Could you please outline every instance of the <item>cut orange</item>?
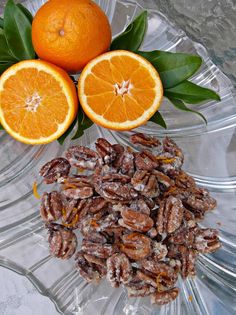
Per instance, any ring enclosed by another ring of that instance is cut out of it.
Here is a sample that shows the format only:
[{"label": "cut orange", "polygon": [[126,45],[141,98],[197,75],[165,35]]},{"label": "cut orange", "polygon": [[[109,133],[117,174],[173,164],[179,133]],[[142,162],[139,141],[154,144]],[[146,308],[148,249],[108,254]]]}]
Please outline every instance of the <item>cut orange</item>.
[{"label": "cut orange", "polygon": [[27,60],[14,65],[4,72],[0,79],[0,121],[5,130],[13,137],[17,140],[29,144],[41,144],[48,143],[60,137],[70,126],[76,115],[78,107],[78,101],[76,93],[76,89],[68,74],[63,70],[53,65],[43,61],[37,60]]},{"label": "cut orange", "polygon": [[148,121],[159,108],[163,97],[163,89],[161,80],[155,68],[144,58],[134,53],[127,51],[120,50],[106,53],[98,57],[89,63],[84,69],[80,77],[78,90],[80,102],[83,109],[89,118],[96,123],[106,128],[117,130],[129,130],[137,127]]}]

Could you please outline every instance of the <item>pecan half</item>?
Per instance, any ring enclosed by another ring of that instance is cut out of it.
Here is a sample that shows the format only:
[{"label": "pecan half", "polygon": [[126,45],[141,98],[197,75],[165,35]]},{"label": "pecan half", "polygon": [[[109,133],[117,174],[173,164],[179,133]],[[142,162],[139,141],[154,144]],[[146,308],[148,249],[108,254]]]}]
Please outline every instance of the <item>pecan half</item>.
[{"label": "pecan half", "polygon": [[155,158],[158,162],[158,169],[168,175],[176,177],[176,176],[179,172],[182,166],[184,159],[183,153],[181,149],[176,145],[174,141],[167,137],[163,140],[163,152],[162,152]]},{"label": "pecan half", "polygon": [[154,198],[158,196],[159,196],[160,192],[158,183],[156,177],[156,176],[149,172],[144,170],[138,170],[140,171],[136,171],[131,181],[132,184],[135,190],[139,191],[143,196],[150,198]]},{"label": "pecan half", "polygon": [[108,202],[103,198],[99,196],[95,196],[95,197],[90,198],[86,200],[86,209],[88,213],[93,213],[93,214],[98,212],[106,207]]},{"label": "pecan half", "polygon": [[181,274],[183,278],[187,278],[189,276],[195,276],[196,274],[195,264],[197,256],[197,254],[195,250],[191,249],[189,249],[181,245],[179,245],[179,249],[181,265]]},{"label": "pecan half", "polygon": [[151,303],[153,304],[164,305],[169,303],[173,301],[177,298],[179,293],[179,289],[177,288],[173,288],[171,289],[163,292],[159,292],[157,291],[151,295]]},{"label": "pecan half", "polygon": [[67,150],[66,154],[65,154],[71,165],[82,169],[94,170],[94,169],[98,162],[99,158],[98,154],[94,151],[90,149],[83,146],[72,146]]},{"label": "pecan half", "polygon": [[69,199],[65,205],[65,209],[64,207],[63,212],[62,224],[67,227],[71,227],[69,228],[74,229],[78,228],[78,226],[81,220],[86,216],[87,212],[84,211],[86,202],[85,200],[80,200],[70,199],[70,201]]},{"label": "pecan half", "polygon": [[56,158],[52,160],[44,165],[41,169],[39,173],[44,179],[44,182],[47,184],[51,184],[55,182],[63,180],[69,174],[71,166],[67,159],[63,158]]},{"label": "pecan half", "polygon": [[208,228],[209,229],[198,229],[195,235],[195,237],[193,247],[199,251],[201,253],[211,253],[215,251],[221,247],[221,244],[219,240],[219,233],[217,230]]},{"label": "pecan half", "polygon": [[75,252],[77,245],[77,239],[75,234],[70,230],[58,224],[51,224],[49,226],[48,224],[49,234],[48,242],[49,240],[50,253],[54,256],[63,259],[68,259],[72,257]]},{"label": "pecan half", "polygon": [[138,198],[131,202],[130,207],[130,209],[134,210],[138,212],[140,212],[147,215],[150,215],[150,209],[144,198]]},{"label": "pecan half", "polygon": [[142,280],[136,276],[127,284],[126,285],[129,297],[143,297],[148,296],[155,292],[156,290],[156,288],[148,284],[147,284]]},{"label": "pecan half", "polygon": [[171,196],[161,202],[157,217],[157,223],[156,221],[157,229],[158,233],[172,233],[179,228],[182,222],[183,218],[183,213],[184,209],[181,200]]},{"label": "pecan half", "polygon": [[181,170],[175,179],[175,183],[176,187],[184,189],[189,189],[197,187],[195,181],[193,177],[189,175],[185,172]]},{"label": "pecan half", "polygon": [[143,133],[135,133],[137,134],[133,134],[130,138],[130,140],[133,144],[137,144],[142,146],[151,148],[154,147],[160,146],[160,141],[156,138],[142,134]]},{"label": "pecan half", "polygon": [[99,258],[106,259],[115,253],[115,249],[113,245],[109,244],[94,243],[89,240],[84,239],[82,242],[82,244],[81,248],[86,254],[93,255]]},{"label": "pecan half", "polygon": [[55,221],[61,218],[62,215],[63,203],[61,199],[61,194],[56,191],[54,191],[50,193],[44,193],[42,197],[41,204],[40,213],[43,220],[47,222]]},{"label": "pecan half", "polygon": [[168,289],[166,288],[171,288],[176,282],[178,277],[178,273],[171,266],[166,263],[162,262],[157,262],[146,259],[142,261],[141,262],[141,266],[146,270],[157,276],[157,281],[158,289],[161,291]]},{"label": "pecan half", "polygon": [[154,169],[158,166],[158,163],[155,156],[149,151],[147,150],[145,150],[141,152],[135,154],[135,165],[138,170],[145,170],[150,171]]},{"label": "pecan half", "polygon": [[106,273],[106,271],[105,260],[101,260],[97,258],[92,258],[92,256],[89,256],[81,251],[77,253],[75,258],[76,262],[76,267],[80,273],[81,276],[88,282],[97,282],[103,278]]},{"label": "pecan half", "polygon": [[146,214],[141,213],[130,209],[131,208],[126,207],[125,206],[121,212],[122,219],[119,220],[119,224],[122,226],[126,227],[128,229],[135,231],[142,232],[146,232],[151,229],[154,223],[152,219]]},{"label": "pecan half", "polygon": [[107,260],[107,278],[110,283],[111,283],[112,287],[119,287],[121,283],[127,284],[132,278],[132,267],[129,260],[125,254],[120,254],[116,253],[109,258]]},{"label": "pecan half", "polygon": [[65,181],[63,186],[62,188],[62,192],[67,198],[76,199],[86,199],[91,197],[92,195],[93,197],[93,188],[87,179],[88,178],[80,177],[68,177]]},{"label": "pecan half", "polygon": [[121,252],[125,253],[128,257],[134,260],[140,260],[150,255],[151,251],[151,239],[146,236],[142,234],[134,232],[135,233],[127,234],[129,235],[124,235],[121,237],[122,241],[120,248]]},{"label": "pecan half", "polygon": [[138,195],[129,182],[130,182],[130,177],[125,175],[117,174],[110,174],[102,176],[98,174],[94,175],[94,186],[97,193],[102,197],[108,201],[113,202],[121,202],[126,203],[137,197]]},{"label": "pecan half", "polygon": [[113,162],[115,160],[116,156],[116,152],[113,147],[107,140],[103,138],[98,138],[95,144],[96,148],[96,149],[98,153],[103,160],[105,164],[109,164]]},{"label": "pecan half", "polygon": [[215,199],[211,197],[208,190],[200,188],[194,188],[196,189],[192,189],[191,192],[190,196],[185,200],[185,204],[188,206],[190,206],[192,211],[194,212],[195,210],[204,212],[206,211],[213,210],[216,206],[217,204]]},{"label": "pecan half", "polygon": [[190,247],[193,245],[196,233],[197,233],[197,229],[195,227],[191,228],[190,228],[187,226],[182,226],[171,235],[168,238],[168,242],[171,243],[180,245],[184,245],[188,247]]}]

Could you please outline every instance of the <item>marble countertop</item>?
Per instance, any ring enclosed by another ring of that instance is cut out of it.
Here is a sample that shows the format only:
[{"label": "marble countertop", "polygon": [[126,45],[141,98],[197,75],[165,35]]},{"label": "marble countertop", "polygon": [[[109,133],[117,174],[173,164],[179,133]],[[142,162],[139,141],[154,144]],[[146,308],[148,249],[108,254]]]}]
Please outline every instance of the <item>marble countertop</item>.
[{"label": "marble countertop", "polygon": [[0,267],[0,277],[1,281],[0,290],[0,314],[3,315],[59,315],[55,308],[54,304],[47,298],[41,295],[34,287],[29,280],[7,269]]}]

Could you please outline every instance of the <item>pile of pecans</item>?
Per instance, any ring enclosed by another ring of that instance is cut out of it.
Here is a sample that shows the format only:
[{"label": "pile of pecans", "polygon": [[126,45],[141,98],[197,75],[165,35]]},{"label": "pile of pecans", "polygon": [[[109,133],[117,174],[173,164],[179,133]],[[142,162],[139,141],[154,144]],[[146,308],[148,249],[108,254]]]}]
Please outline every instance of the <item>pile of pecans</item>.
[{"label": "pile of pecans", "polygon": [[[133,134],[129,140],[142,151],[133,152],[131,148],[116,144],[112,145],[106,140],[101,138],[95,143],[96,151],[82,146],[74,146],[70,147],[63,158],[57,158],[44,165],[40,172],[46,184],[57,182],[60,186],[60,190],[42,194],[41,215],[49,231],[49,244],[51,254],[59,258],[68,259],[75,253],[77,246],[77,238],[74,230],[79,229],[83,237],[81,248],[75,255],[76,267],[82,276],[89,282],[97,282],[105,276],[113,287],[125,286],[130,297],[151,296],[151,302],[161,305],[171,302],[178,296],[179,289],[175,287],[179,273],[184,278],[195,275],[195,263],[199,253],[208,253],[213,252],[221,246],[217,231],[213,229],[203,229],[198,226],[197,222],[203,219],[206,212],[216,207],[216,201],[212,198],[207,190],[197,187],[193,178],[181,169],[184,159],[183,152],[171,139],[165,138],[161,143],[158,139],[142,134]],[[70,173],[72,168],[76,173]],[[80,174],[86,170],[86,175]]]}]

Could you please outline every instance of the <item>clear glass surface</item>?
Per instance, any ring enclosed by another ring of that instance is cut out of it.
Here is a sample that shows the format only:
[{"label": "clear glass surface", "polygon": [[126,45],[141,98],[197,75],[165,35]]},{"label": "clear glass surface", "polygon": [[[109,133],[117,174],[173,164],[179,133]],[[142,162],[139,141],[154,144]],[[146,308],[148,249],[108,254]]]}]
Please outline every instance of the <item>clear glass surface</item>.
[{"label": "clear glass surface", "polygon": [[[235,3],[231,1],[200,0],[195,9],[193,0],[161,0],[157,1],[111,0],[97,0],[109,17],[114,35],[122,31],[133,18],[144,8],[149,10],[148,32],[142,48],[146,50],[156,49],[200,54],[204,60],[203,66],[192,80],[204,86],[213,88],[221,95],[222,101],[218,103],[212,102],[197,107],[208,118],[208,126],[204,125],[201,120],[193,115],[177,111],[166,101],[162,104],[161,111],[166,119],[169,129],[165,131],[150,123],[138,130],[161,138],[168,134],[182,147],[185,153],[185,170],[192,174],[200,186],[207,187],[218,201],[218,208],[206,216],[203,225],[217,228],[221,231],[222,249],[212,255],[202,255],[197,265],[197,277],[184,282],[179,278],[181,293],[177,300],[170,304],[161,308],[150,305],[149,299],[128,299],[125,289],[113,289],[104,281],[96,286],[86,283],[74,268],[73,258],[65,262],[54,258],[49,255],[45,229],[39,215],[39,202],[32,194],[33,181],[39,182],[38,189],[40,194],[45,190],[38,175],[38,170],[47,161],[62,154],[71,143],[92,146],[97,137],[103,136],[112,142],[128,143],[129,132],[113,132],[94,126],[89,129],[81,139],[72,142],[68,139],[62,147],[55,142],[46,146],[26,146],[15,141],[3,132],[0,132],[0,205],[1,216],[0,223],[0,264],[29,278],[40,292],[50,298],[62,314],[144,315],[173,314],[225,315],[236,314],[236,303],[235,299],[236,283],[236,165],[235,161],[236,151],[236,125],[235,72],[236,46],[235,35]],[[21,1],[34,13],[45,1],[44,0]],[[3,2],[0,3],[0,14],[3,7]],[[188,299],[192,295],[192,302]]]}]

